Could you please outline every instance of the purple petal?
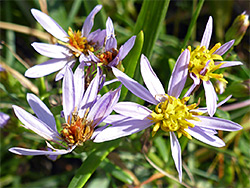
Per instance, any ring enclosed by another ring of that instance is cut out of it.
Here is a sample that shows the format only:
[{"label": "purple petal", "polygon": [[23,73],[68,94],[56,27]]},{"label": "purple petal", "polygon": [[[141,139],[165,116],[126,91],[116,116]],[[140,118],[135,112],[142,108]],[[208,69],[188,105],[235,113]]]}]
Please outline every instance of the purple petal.
[{"label": "purple petal", "polygon": [[30,68],[25,72],[25,76],[31,78],[36,78],[48,75],[61,69],[68,63],[68,59],[66,58],[62,58],[64,59],[51,59],[45,62],[38,65],[36,65]]},{"label": "purple petal", "polygon": [[71,117],[72,112],[74,111],[75,105],[75,90],[73,74],[72,70],[68,67],[66,67],[65,75],[64,75],[62,87],[63,108],[65,120],[65,122],[68,122],[68,117]]},{"label": "purple petal", "polygon": [[27,100],[32,109],[35,113],[37,117],[49,126],[53,131],[58,132],[56,127],[56,123],[53,115],[46,105],[36,96],[34,94],[28,93],[27,96]]},{"label": "purple petal", "polygon": [[93,26],[94,22],[94,18],[97,13],[101,10],[102,6],[103,5],[97,5],[91,12],[87,17],[84,23],[82,30],[82,35],[86,37],[88,37],[89,34]]},{"label": "purple petal", "polygon": [[121,61],[122,61],[133,47],[135,42],[136,36],[132,36],[125,44],[120,47],[118,55],[120,60]]},{"label": "purple petal", "polygon": [[10,118],[10,116],[2,112],[0,112],[0,128],[2,128],[6,125]]},{"label": "purple petal", "polygon": [[39,53],[42,55],[52,58],[57,58],[59,59],[68,57],[72,55],[72,53],[70,53],[69,49],[63,46],[51,44],[41,43],[35,42],[31,44],[34,49]]},{"label": "purple petal", "polygon": [[97,135],[95,139],[94,138],[94,142],[102,142],[116,139],[122,137],[130,135],[138,132],[142,130],[147,128],[153,124],[149,119],[144,120],[140,120],[132,118],[125,117],[124,119],[115,123],[111,126],[105,129]]},{"label": "purple petal", "polygon": [[216,111],[217,105],[217,96],[214,88],[211,82],[209,81],[203,81],[203,83],[205,91],[206,103],[208,111],[208,114],[212,117]]},{"label": "purple petal", "polygon": [[113,67],[112,68],[114,74],[124,86],[134,94],[139,97],[148,102],[156,105],[158,102],[147,89],[137,82],[129,77],[125,74],[117,69]]},{"label": "purple petal", "polygon": [[104,86],[106,86],[112,83],[120,81],[117,79],[111,79],[113,80],[106,81],[104,84]]},{"label": "purple petal", "polygon": [[[202,112],[203,114],[206,113],[208,112],[206,111],[208,111],[206,107],[202,108],[200,108],[193,110],[190,111],[198,112]],[[229,100],[232,96],[231,94],[230,96],[229,96],[225,99],[219,103],[217,104],[217,108],[221,106]]]},{"label": "purple petal", "polygon": [[17,147],[12,147],[14,148],[10,148],[9,151],[16,154],[21,155],[61,155],[69,153],[73,150],[72,149],[64,150],[63,149],[61,150],[57,149],[59,150],[52,151],[40,150],[29,149]]},{"label": "purple petal", "polygon": [[118,122],[119,121],[123,121],[125,117],[126,118],[128,117],[118,114],[114,114],[116,115],[110,115],[106,118],[105,119],[103,122],[108,124],[112,124]]},{"label": "purple petal", "polygon": [[141,105],[137,104],[133,102],[118,102],[114,107],[114,111],[120,114],[125,116],[132,117],[139,119],[144,119],[148,117],[152,112],[152,111],[145,107]]},{"label": "purple petal", "polygon": [[145,84],[148,89],[153,96],[160,95],[165,95],[165,91],[160,81],[155,73],[152,68],[149,61],[148,61],[147,57],[142,54],[141,57],[140,63],[141,73],[142,76]]},{"label": "purple petal", "polygon": [[35,18],[41,25],[44,29],[58,39],[64,42],[66,42],[70,39],[66,38],[68,37],[67,33],[63,30],[61,26],[50,17],[46,14],[40,11],[35,9],[31,9],[31,12]]},{"label": "purple petal", "polygon": [[[243,63],[239,61],[223,61],[223,64],[219,67],[221,68],[230,67],[232,66],[243,65]],[[222,62],[215,62],[215,65],[222,63]]]},{"label": "purple petal", "polygon": [[170,139],[172,155],[175,165],[179,175],[179,181],[182,182],[182,163],[181,152],[181,148],[178,140],[174,133],[175,132],[170,132]]},{"label": "purple petal", "polygon": [[183,89],[187,78],[188,72],[188,66],[190,59],[190,53],[188,49],[185,50],[185,51],[181,53],[181,54],[178,58],[172,73],[169,83],[168,90],[168,94],[177,98],[178,98],[181,93]]},{"label": "purple petal", "polygon": [[110,17],[109,16],[106,22],[106,40],[105,51],[110,51],[112,49],[117,49],[117,42],[115,36],[114,30],[113,23]]},{"label": "purple petal", "polygon": [[106,29],[102,30],[99,29],[89,34],[87,38],[88,41],[92,41],[92,42],[96,43],[97,46],[95,47],[98,49],[102,47],[104,43],[106,35],[106,30],[104,30]]},{"label": "purple petal", "polygon": [[93,104],[96,99],[98,92],[99,87],[100,75],[99,71],[97,69],[97,73],[94,79],[92,80],[85,93],[82,100],[80,102],[79,109],[82,109],[80,110],[79,111],[79,116],[82,117],[83,117],[85,112],[87,108],[92,107]]},{"label": "purple petal", "polygon": [[205,29],[201,42],[201,46],[204,46],[208,49],[210,42],[212,33],[213,25],[213,20],[211,16],[210,16]]},{"label": "purple petal", "polygon": [[195,116],[197,117],[201,120],[200,121],[188,120],[189,122],[194,124],[194,125],[206,128],[218,130],[231,131],[237,131],[242,129],[242,127],[240,125],[229,120],[222,119],[214,117],[202,116]]},{"label": "purple petal", "polygon": [[91,140],[95,139],[97,135],[103,131],[108,125],[107,123],[106,125],[98,128],[94,130],[94,131],[91,137]]},{"label": "purple petal", "polygon": [[[62,79],[64,75],[66,70],[66,66],[64,66],[57,74],[55,80],[56,81],[58,81]],[[71,59],[66,65],[72,69],[75,63],[76,59]]]},{"label": "purple petal", "polygon": [[16,115],[20,121],[24,124],[25,128],[30,129],[42,137],[48,140],[59,140],[60,137],[57,132],[54,131],[50,126],[46,124],[42,121],[24,110],[21,108],[17,106],[13,105],[13,108]]},{"label": "purple petal", "polygon": [[193,128],[185,129],[186,133],[187,132],[193,137],[209,145],[217,147],[221,147],[225,146],[225,143],[218,137],[214,135],[209,134],[204,131],[200,128],[196,126]]},{"label": "purple petal", "polygon": [[88,115],[87,119],[92,120],[93,120],[95,126],[96,126],[104,120],[112,111],[115,104],[117,103],[120,96],[120,94],[121,86],[116,89],[117,90],[111,91],[109,92],[104,95],[98,100],[97,101],[91,109]]},{"label": "purple petal", "polygon": [[231,48],[235,41],[236,40],[232,40],[222,45],[220,48],[216,50],[213,54],[216,54],[221,56]]},{"label": "purple petal", "polygon": [[75,108],[76,106],[79,111],[79,108],[81,101],[83,98],[85,87],[85,80],[84,75],[85,77],[84,70],[84,64],[80,64],[76,69],[74,73],[74,77],[75,99]]}]

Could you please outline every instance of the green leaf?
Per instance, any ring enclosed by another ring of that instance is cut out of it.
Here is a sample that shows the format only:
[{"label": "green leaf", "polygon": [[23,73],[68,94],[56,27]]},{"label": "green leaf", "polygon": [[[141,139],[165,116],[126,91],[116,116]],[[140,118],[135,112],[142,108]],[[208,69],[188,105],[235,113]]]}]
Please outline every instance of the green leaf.
[{"label": "green leaf", "polygon": [[134,31],[135,34],[142,30],[143,30],[145,37],[145,41],[142,52],[150,59],[150,58],[152,54],[155,43],[159,35],[162,24],[168,9],[168,6],[170,1],[168,0],[164,0],[166,1],[143,1],[142,7],[139,14],[138,19],[137,19]]},{"label": "green leaf", "polygon": [[182,48],[186,48],[187,43],[191,36],[195,27],[197,20],[198,17],[200,13],[202,7],[205,0],[200,0],[194,13],[192,17],[192,19],[189,25],[189,27],[183,43]]},{"label": "green leaf", "polygon": [[106,158],[103,162],[104,163],[101,163],[100,167],[104,169],[107,173],[111,173],[112,175],[113,176],[119,180],[123,182],[128,184],[132,184],[133,182],[133,178],[124,171],[119,167],[115,165]]},{"label": "green leaf", "polygon": [[76,174],[71,181],[69,185],[69,188],[78,188],[83,187],[90,177],[94,172],[101,162],[105,159],[107,155],[119,145],[120,140],[118,139],[116,140],[115,140],[103,143],[97,144],[97,149],[91,153],[83,163],[76,173]]},{"label": "green leaf", "polygon": [[[123,65],[125,69],[125,73],[130,77],[133,77],[135,72],[136,67],[138,63],[139,58],[141,54],[141,52],[143,45],[144,39],[144,35],[142,31],[141,31],[137,34],[134,46],[132,49],[126,57],[122,62]],[[128,90],[127,88],[123,87],[122,86],[120,100],[124,100],[127,94]]]},{"label": "green leaf", "polygon": [[168,156],[169,156],[168,154],[170,151],[171,150],[167,148],[167,144],[166,140],[162,137],[157,137],[154,141],[155,146],[156,146],[159,151],[159,153],[161,156],[161,157],[165,163],[168,161]]}]

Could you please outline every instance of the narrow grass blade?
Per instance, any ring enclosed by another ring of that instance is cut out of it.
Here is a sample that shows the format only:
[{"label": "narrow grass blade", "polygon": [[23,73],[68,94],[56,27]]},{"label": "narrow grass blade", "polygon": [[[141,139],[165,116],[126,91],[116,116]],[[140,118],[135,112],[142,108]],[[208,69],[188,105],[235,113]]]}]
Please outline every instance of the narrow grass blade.
[{"label": "narrow grass blade", "polygon": [[101,162],[105,159],[107,155],[119,145],[120,140],[118,139],[119,140],[115,140],[99,144],[97,144],[97,149],[89,155],[87,159],[83,162],[81,166],[76,173],[76,174],[71,181],[69,185],[69,188],[79,188],[83,187],[90,177],[94,172]]}]

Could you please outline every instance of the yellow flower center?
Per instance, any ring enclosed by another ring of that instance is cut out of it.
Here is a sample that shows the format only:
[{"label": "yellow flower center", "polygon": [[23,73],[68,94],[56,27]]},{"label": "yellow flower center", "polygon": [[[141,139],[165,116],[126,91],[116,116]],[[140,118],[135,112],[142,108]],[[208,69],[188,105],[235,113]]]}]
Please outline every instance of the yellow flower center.
[{"label": "yellow flower center", "polygon": [[193,73],[197,76],[196,77],[204,81],[208,81],[210,78],[214,78],[219,80],[220,81],[227,83],[227,81],[223,78],[223,74],[219,74],[213,73],[215,71],[220,68],[220,67],[223,63],[223,62],[217,65],[215,65],[214,61],[217,60],[221,60],[222,62],[223,58],[219,55],[215,54],[213,54],[216,50],[220,48],[221,44],[219,43],[218,43],[210,50],[206,49],[206,47],[205,46],[199,47],[201,46],[197,46],[197,48],[192,51],[190,46],[188,46],[188,48],[190,52],[190,58],[189,67],[188,65],[189,72]]},{"label": "yellow flower center", "polygon": [[72,28],[69,27],[68,32],[69,38],[68,36],[69,41],[66,43],[59,41],[59,43],[63,45],[68,47],[68,48],[72,50],[73,54],[77,57],[79,57],[83,52],[86,55],[88,55],[88,51],[94,52],[94,49],[93,44],[89,43],[86,38],[87,37],[83,37],[81,31],[73,31]]},{"label": "yellow flower center", "polygon": [[191,123],[186,120],[193,120],[200,121],[199,118],[192,116],[195,115],[200,115],[203,113],[194,112],[190,110],[195,109],[198,105],[194,103],[194,104],[188,106],[185,104],[189,99],[191,97],[186,97],[182,99],[178,99],[172,96],[170,96],[166,94],[166,99],[165,101],[160,103],[156,106],[154,111],[151,113],[151,117],[149,117],[155,124],[153,128],[152,135],[154,136],[159,129],[160,127],[163,131],[167,132],[172,131],[176,131],[179,138],[183,135],[190,139],[192,139],[192,137],[184,130],[190,127],[194,127],[194,124]]},{"label": "yellow flower center", "polygon": [[61,133],[62,138],[70,145],[80,145],[86,141],[91,138],[92,135],[94,130],[94,126],[92,125],[92,121],[90,121],[86,120],[87,114],[88,114],[88,110],[87,110],[83,118],[80,118],[75,111],[72,114],[72,118],[70,123],[70,117],[68,117],[68,122],[64,124]]}]

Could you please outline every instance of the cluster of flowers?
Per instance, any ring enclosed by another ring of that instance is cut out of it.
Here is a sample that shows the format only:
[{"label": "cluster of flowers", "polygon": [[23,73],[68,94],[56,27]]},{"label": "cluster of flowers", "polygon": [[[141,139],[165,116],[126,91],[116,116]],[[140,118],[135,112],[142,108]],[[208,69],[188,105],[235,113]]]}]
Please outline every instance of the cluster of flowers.
[{"label": "cluster of flowers", "polygon": [[[25,128],[30,129],[47,140],[47,150],[38,150],[13,147],[8,150],[19,155],[44,155],[55,156],[69,153],[77,146],[90,139],[97,143],[115,139],[136,133],[153,125],[152,136],[160,129],[169,133],[172,156],[181,182],[182,176],[182,168],[181,149],[178,139],[183,135],[190,139],[195,138],[207,144],[217,147],[222,147],[226,144],[216,134],[216,130],[235,131],[242,129],[240,125],[231,121],[213,117],[217,107],[225,103],[231,96],[217,104],[217,95],[210,79],[215,79],[220,82],[227,83],[222,74],[213,73],[216,69],[243,64],[241,62],[235,61],[228,62],[223,60],[222,55],[230,49],[234,42],[233,40],[222,45],[218,42],[212,49],[208,50],[212,32],[212,16],[209,19],[199,47],[193,50],[189,47],[182,52],[177,60],[170,79],[167,94],[145,55],[141,54],[140,65],[141,74],[147,89],[121,71],[121,62],[132,48],[136,37],[132,36],[118,51],[112,20],[108,18],[106,24],[106,29],[91,32],[94,21],[94,17],[103,6],[97,5],[86,19],[81,31],[73,31],[70,27],[67,33],[49,16],[38,10],[32,9],[31,11],[36,20],[52,35],[59,40],[56,44],[33,43],[32,45],[37,52],[52,59],[27,70],[25,76],[33,78],[41,77],[60,70],[55,80],[63,79],[62,89],[63,111],[62,115],[65,119],[65,124],[62,125],[62,130],[58,132],[53,114],[39,98],[32,94],[27,94],[27,100],[37,117],[32,115],[16,105],[13,105],[14,112]],[[104,69],[108,69],[125,87],[135,95],[155,106],[154,110],[132,102],[118,102],[120,94],[121,86],[114,90],[100,96],[99,92],[106,83]],[[188,104],[189,96],[201,85],[201,81],[204,85],[207,108],[198,108],[198,104]],[[194,82],[182,99],[180,97],[188,75],[192,78]],[[64,149],[56,149],[48,141],[52,142]],[[72,70],[78,58],[79,63],[74,72]],[[104,126],[98,126],[102,122],[107,124]],[[110,115],[113,110],[118,114]]]}]

